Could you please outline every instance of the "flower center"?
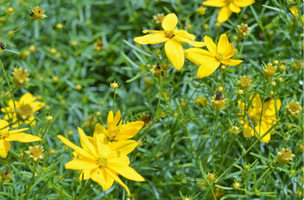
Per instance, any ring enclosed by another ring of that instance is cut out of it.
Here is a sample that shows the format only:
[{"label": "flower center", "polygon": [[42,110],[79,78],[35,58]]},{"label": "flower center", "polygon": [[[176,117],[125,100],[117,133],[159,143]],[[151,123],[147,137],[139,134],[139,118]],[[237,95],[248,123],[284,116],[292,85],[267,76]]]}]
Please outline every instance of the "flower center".
[{"label": "flower center", "polygon": [[224,58],[223,54],[217,53],[215,56],[216,59],[220,61],[222,61]]},{"label": "flower center", "polygon": [[174,31],[165,31],[165,34],[167,38],[173,38],[175,36],[173,32]]},{"label": "flower center", "polygon": [[17,118],[22,121],[24,121],[31,117],[31,116],[33,112],[32,106],[28,104],[21,104],[21,105],[17,110]]},{"label": "flower center", "polygon": [[99,156],[101,157],[98,157],[96,161],[97,165],[99,165],[99,167],[106,167],[108,163],[107,160],[107,158],[103,157]]}]

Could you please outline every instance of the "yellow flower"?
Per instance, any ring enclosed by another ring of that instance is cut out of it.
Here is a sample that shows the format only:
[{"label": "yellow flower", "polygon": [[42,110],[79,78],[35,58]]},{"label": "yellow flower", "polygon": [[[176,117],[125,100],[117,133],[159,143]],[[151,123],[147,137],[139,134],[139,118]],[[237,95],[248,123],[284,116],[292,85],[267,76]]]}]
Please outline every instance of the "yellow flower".
[{"label": "yellow flower", "polygon": [[183,48],[181,44],[185,42],[195,47],[202,47],[206,45],[202,42],[197,42],[193,41],[196,37],[184,30],[178,30],[175,28],[177,24],[178,20],[177,16],[173,13],[166,15],[162,22],[162,26],[164,30],[159,31],[151,30],[144,30],[143,33],[145,34],[149,32],[153,33],[143,36],[134,38],[134,41],[140,44],[157,44],[165,42],[164,48],[167,56],[171,63],[177,70],[181,69],[184,63],[184,52]]},{"label": "yellow flower", "polygon": [[[296,6],[294,6],[290,8],[291,13],[297,18],[299,19],[299,17],[298,10]],[[298,19],[297,21],[302,28],[304,28],[300,21]],[[302,22],[303,24],[304,20],[303,15],[302,17],[301,15]]]},{"label": "yellow flower", "polygon": [[[243,134],[245,138],[253,137],[255,135],[263,136],[272,126],[274,124],[272,123],[276,121],[276,112],[275,105],[276,103],[277,112],[281,107],[281,100],[279,99],[273,100],[275,99],[270,99],[265,101],[264,103],[263,112],[262,112],[262,102],[260,97],[257,93],[253,99],[253,94],[251,94],[250,97],[250,101],[252,101],[252,105],[249,108],[247,112],[249,117],[251,121],[254,126],[255,130],[250,126],[248,120],[246,123],[243,128]],[[260,140],[263,142],[266,143],[270,142],[271,134],[270,132]],[[247,106],[244,102],[238,101],[238,103],[240,106],[242,110],[242,114],[244,115],[245,111],[245,105],[247,110]]]},{"label": "yellow flower", "polygon": [[28,134],[22,132],[28,129],[28,128],[19,129],[17,130],[9,131],[9,123],[4,120],[1,120],[0,118],[0,156],[4,158],[6,158],[11,147],[10,141],[16,141],[24,143],[37,141],[41,141],[41,138]]},{"label": "yellow flower", "polygon": [[107,137],[110,142],[124,140],[131,138],[136,135],[139,130],[143,127],[144,123],[143,121],[139,121],[133,122],[127,124],[123,124],[121,119],[121,112],[119,111],[116,113],[115,118],[112,111],[110,111],[107,118],[107,129],[103,126],[102,125],[98,126],[99,130],[99,132],[103,133]]},{"label": "yellow flower", "polygon": [[78,133],[79,131],[82,148],[72,143],[61,135],[57,136],[63,143],[76,151],[79,157],[65,164],[65,169],[83,170],[80,176],[80,180],[85,180],[90,178],[94,181],[100,184],[106,192],[112,186],[115,181],[124,187],[130,196],[130,192],[128,188],[121,180],[118,175],[119,174],[123,176],[128,179],[136,181],[145,181],[143,177],[136,172],[133,168],[129,167],[130,161],[126,154],[111,150],[110,146],[107,144],[103,144],[100,140],[96,140],[96,146],[91,143],[88,138],[82,130],[83,129],[78,128]]},{"label": "yellow flower", "polygon": [[212,39],[207,36],[204,37],[204,41],[209,51],[203,50],[205,49],[191,48],[186,50],[185,53],[186,58],[192,62],[199,64],[201,64],[200,68],[198,70],[198,76],[199,78],[203,78],[208,76],[212,74],[220,65],[220,64],[234,66],[239,64],[244,61],[240,60],[236,60],[230,59],[236,52],[237,50],[233,48],[234,44],[232,43],[229,44],[228,38],[227,38],[226,34],[222,34],[220,37],[217,47],[215,44],[212,40]]},{"label": "yellow flower", "polygon": [[32,19],[40,21],[42,19],[46,17],[47,16],[43,13],[46,12],[41,8],[38,6],[34,8],[30,14],[30,15]]},{"label": "yellow flower", "polygon": [[240,13],[241,11],[241,7],[246,7],[256,2],[253,0],[208,0],[204,2],[203,5],[208,6],[216,7],[220,7],[221,9],[218,14],[217,18],[218,22],[222,23],[229,19],[230,15],[231,17],[232,12],[236,13]]},{"label": "yellow flower", "polygon": [[37,97],[33,97],[30,93],[26,93],[20,98],[19,102],[15,100],[16,111],[14,105],[13,100],[9,100],[8,105],[10,106],[5,108],[1,108],[1,111],[6,114],[4,117],[5,120],[12,120],[12,124],[13,123],[12,127],[17,127],[18,125],[17,121],[23,122],[26,124],[32,123],[30,124],[35,125],[36,121],[33,121],[35,118],[32,114],[42,108],[41,102],[39,101],[35,101]]}]

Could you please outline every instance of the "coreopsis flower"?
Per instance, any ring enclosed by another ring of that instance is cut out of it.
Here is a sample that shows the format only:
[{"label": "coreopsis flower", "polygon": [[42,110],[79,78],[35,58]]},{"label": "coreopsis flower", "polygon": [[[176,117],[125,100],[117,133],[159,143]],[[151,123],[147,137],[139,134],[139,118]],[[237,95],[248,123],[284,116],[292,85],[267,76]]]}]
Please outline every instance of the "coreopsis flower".
[{"label": "coreopsis flower", "polygon": [[37,97],[33,97],[30,93],[26,93],[20,98],[19,102],[15,100],[15,102],[16,110],[14,106],[13,100],[9,100],[8,105],[10,106],[5,108],[1,108],[1,111],[6,114],[4,117],[5,120],[12,120],[13,125],[11,126],[14,127],[14,128],[18,126],[18,123],[15,123],[18,121],[22,123],[35,125],[36,121],[32,121],[36,118],[33,115],[33,113],[41,109],[42,105],[40,101],[35,101]]},{"label": "coreopsis flower", "polygon": [[[257,93],[253,99],[253,94],[251,94],[249,99],[252,103],[247,112],[250,119],[254,127],[254,129],[250,126],[249,121],[246,114],[245,118],[247,119],[243,128],[243,134],[245,138],[249,138],[254,136],[255,135],[262,136],[273,126],[273,122],[276,122],[276,109],[274,108],[277,108],[277,112],[281,107],[281,100],[279,99],[269,99],[264,102],[263,111],[262,110],[262,102],[260,97]],[[267,143],[269,142],[271,137],[271,133],[269,131],[261,140],[262,142]],[[238,103],[242,109],[242,113],[244,116],[245,112],[245,106],[248,107],[244,102],[238,101]]]},{"label": "coreopsis flower", "polygon": [[[292,6],[290,9],[290,11],[292,14],[293,15],[297,18],[299,19],[299,17],[298,10],[296,6]],[[300,21],[298,19],[297,21],[302,28],[304,28]],[[301,15],[302,22],[303,24],[304,20],[303,15],[302,17]]]},{"label": "coreopsis flower", "polygon": [[166,15],[162,22],[162,27],[164,30],[157,31],[155,30],[144,30],[143,33],[145,34],[149,32],[153,33],[143,36],[134,38],[134,41],[140,44],[157,44],[165,42],[164,48],[167,56],[171,63],[177,70],[181,69],[184,63],[184,51],[181,43],[187,43],[195,47],[202,47],[206,45],[202,42],[193,41],[196,37],[184,30],[178,30],[175,28],[177,24],[178,20],[177,16],[173,13],[170,14]]},{"label": "coreopsis flower", "polygon": [[31,18],[35,20],[39,21],[47,16],[44,14],[45,12],[43,9],[38,6],[34,8],[30,14]]},{"label": "coreopsis flower", "polygon": [[230,59],[236,52],[237,50],[233,48],[234,44],[232,43],[229,44],[228,38],[227,38],[226,34],[222,34],[220,37],[217,47],[215,44],[212,40],[212,39],[207,36],[204,37],[204,41],[209,51],[202,49],[194,48],[190,48],[185,51],[185,55],[187,59],[194,63],[201,64],[201,65],[198,70],[197,74],[199,78],[203,78],[208,76],[212,74],[220,65],[221,64],[233,66],[237,65],[244,61],[240,60],[236,60]]},{"label": "coreopsis flower", "polygon": [[127,140],[127,139],[131,138],[137,134],[139,130],[143,127],[144,123],[143,121],[138,121],[125,124],[122,123],[121,116],[121,112],[119,111],[117,112],[115,116],[114,117],[113,111],[110,111],[107,118],[107,130],[103,125],[99,126],[100,132],[102,132],[107,137],[110,142],[115,141]]},{"label": "coreopsis flower", "polygon": [[129,167],[130,161],[126,154],[111,150],[110,146],[107,144],[103,144],[100,140],[96,140],[96,146],[91,143],[89,139],[82,130],[83,129],[77,128],[80,135],[81,144],[82,148],[72,143],[61,135],[57,136],[64,144],[75,150],[79,157],[65,164],[65,169],[82,170],[82,172],[80,175],[80,180],[85,180],[90,178],[94,181],[101,185],[104,190],[106,191],[112,186],[115,181],[124,187],[129,195],[130,195],[129,189],[121,180],[118,175],[121,175],[128,179],[136,181],[145,181],[143,177],[136,172],[133,168]]},{"label": "coreopsis flower", "polygon": [[11,149],[11,145],[10,142],[12,141],[16,141],[24,143],[30,142],[41,141],[41,138],[40,138],[36,136],[24,133],[22,132],[24,131],[28,129],[29,128],[25,128],[16,130],[9,131],[9,123],[4,120],[0,119],[0,156],[4,158],[6,158],[10,149]]},{"label": "coreopsis flower", "polygon": [[229,19],[230,15],[231,17],[232,12],[236,13],[240,13],[242,7],[246,7],[256,2],[253,0],[208,0],[204,2],[203,5],[208,6],[217,7],[221,8],[221,9],[218,14],[217,18],[218,22],[222,23]]}]

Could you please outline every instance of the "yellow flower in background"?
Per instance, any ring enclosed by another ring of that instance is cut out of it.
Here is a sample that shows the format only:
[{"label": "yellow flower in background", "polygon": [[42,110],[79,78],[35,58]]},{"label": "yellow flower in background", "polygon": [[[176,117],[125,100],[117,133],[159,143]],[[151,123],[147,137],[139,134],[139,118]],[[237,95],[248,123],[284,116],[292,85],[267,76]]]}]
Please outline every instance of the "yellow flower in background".
[{"label": "yellow flower in background", "polygon": [[8,105],[10,106],[5,108],[1,108],[1,111],[6,114],[4,117],[5,120],[12,120],[13,125],[11,126],[15,128],[19,125],[15,122],[19,121],[27,124],[31,123],[31,125],[35,125],[36,121],[32,121],[36,118],[33,115],[33,113],[41,109],[42,105],[40,101],[35,101],[37,97],[33,97],[30,93],[26,93],[20,98],[19,102],[15,101],[16,110],[14,106],[13,100],[9,100]]},{"label": "yellow flower in background", "polygon": [[12,141],[16,141],[24,143],[30,142],[41,141],[41,138],[36,136],[24,133],[22,132],[24,131],[28,129],[29,128],[25,128],[16,130],[9,131],[9,123],[4,120],[1,120],[0,118],[0,156],[4,158],[6,158],[10,149],[11,149],[11,145],[10,142]]},{"label": "yellow flower in background", "polygon": [[145,34],[149,32],[153,33],[143,36],[134,38],[134,41],[140,44],[157,44],[165,42],[164,48],[167,56],[171,63],[177,70],[181,69],[184,63],[184,51],[181,43],[187,43],[195,47],[202,47],[206,45],[202,42],[197,42],[193,41],[196,37],[184,30],[178,30],[175,28],[178,22],[177,16],[173,13],[170,14],[166,15],[162,22],[162,26],[164,30],[159,31],[151,30],[144,30],[143,33]]},{"label": "yellow flower in background", "polygon": [[196,63],[201,65],[198,70],[197,74],[199,78],[203,78],[208,76],[212,74],[219,66],[220,64],[234,66],[239,64],[244,61],[240,60],[236,60],[230,59],[236,52],[237,50],[233,48],[234,44],[235,43],[229,43],[228,39],[226,35],[227,34],[222,34],[220,37],[217,47],[215,44],[212,40],[212,39],[207,36],[204,37],[204,41],[209,51],[203,49],[193,48],[192,48],[185,50],[185,57],[192,62]]},{"label": "yellow flower in background", "polygon": [[[298,10],[296,6],[294,6],[290,8],[291,13],[297,18],[299,19],[299,17]],[[298,19],[297,21],[302,28],[304,28],[300,21]],[[304,19],[302,15],[301,17],[302,21],[302,23],[304,23]]]},{"label": "yellow flower in background", "polygon": [[110,142],[124,140],[131,138],[137,134],[139,130],[143,127],[144,123],[145,122],[140,121],[132,122],[127,124],[123,124],[121,119],[121,114],[120,109],[116,114],[114,117],[113,111],[110,111],[107,118],[107,129],[103,126],[102,125],[98,126],[99,131],[106,135],[108,139]]},{"label": "yellow flower in background", "polygon": [[78,130],[80,137],[82,148],[72,143],[61,135],[56,135],[63,143],[76,151],[80,158],[76,158],[69,162],[65,164],[65,169],[82,170],[79,180],[92,178],[91,179],[101,185],[106,192],[112,185],[115,181],[124,187],[129,195],[130,195],[129,189],[121,180],[118,175],[121,175],[128,179],[135,181],[145,181],[143,177],[136,172],[133,168],[129,167],[130,161],[128,157],[123,153],[117,151],[113,151],[108,144],[103,144],[100,140],[96,140],[96,146],[91,143],[88,138],[85,134],[82,129],[78,128]]},{"label": "yellow flower in background", "polygon": [[219,23],[222,23],[229,19],[230,15],[231,17],[232,12],[236,13],[240,13],[241,11],[241,7],[246,7],[256,2],[253,0],[208,0],[204,2],[203,5],[208,6],[216,7],[220,7],[221,9],[218,14],[217,19]]},{"label": "yellow flower in background", "polygon": [[[260,97],[257,93],[253,99],[253,94],[251,94],[249,99],[252,101],[252,106],[250,106],[247,112],[251,121],[252,122],[257,133],[254,130],[250,125],[248,120],[246,120],[246,122],[243,128],[243,134],[245,138],[253,137],[255,135],[263,136],[273,125],[273,122],[276,122],[276,111],[275,106],[276,104],[277,112],[281,107],[281,100],[279,99],[273,100],[275,99],[270,99],[265,101],[264,103],[263,112],[262,112],[262,102]],[[263,142],[267,144],[270,140],[271,136],[271,132],[270,132],[260,140]],[[242,114],[244,115],[245,111],[245,105],[247,109],[247,105],[243,102],[239,101],[238,102],[242,110]],[[247,117],[245,114],[245,118],[247,119]]]}]

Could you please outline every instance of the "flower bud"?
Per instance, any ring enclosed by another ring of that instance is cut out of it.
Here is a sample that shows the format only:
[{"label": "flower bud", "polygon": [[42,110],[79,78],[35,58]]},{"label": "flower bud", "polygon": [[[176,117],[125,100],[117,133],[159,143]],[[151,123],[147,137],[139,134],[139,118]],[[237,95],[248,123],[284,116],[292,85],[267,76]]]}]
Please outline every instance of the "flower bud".
[{"label": "flower bud", "polygon": [[280,164],[287,164],[291,161],[293,156],[294,156],[290,150],[288,148],[286,149],[283,148],[279,153],[278,151],[278,160]]},{"label": "flower bud", "polygon": [[233,185],[234,189],[239,189],[240,187],[240,183],[239,182],[235,182]]},{"label": "flower bud", "polygon": [[266,67],[263,72],[263,74],[265,78],[271,78],[273,77],[275,72],[277,68],[276,66],[273,66],[270,62]]},{"label": "flower bud", "polygon": [[208,173],[207,178],[206,176],[207,180],[211,181],[214,180],[214,175],[212,173]]},{"label": "flower bud", "polygon": [[249,89],[252,81],[250,77],[248,76],[244,76],[240,78],[239,83],[240,87],[244,89]]},{"label": "flower bud", "polygon": [[302,109],[302,108],[299,104],[299,102],[294,102],[293,100],[285,107],[287,112],[287,113],[293,117],[297,117]]},{"label": "flower bud", "polygon": [[231,132],[234,134],[238,134],[239,132],[239,128],[237,126],[233,126],[231,129]]},{"label": "flower bud", "polygon": [[38,6],[34,8],[30,14],[30,15],[32,19],[37,20],[39,21],[45,17],[47,16],[43,13],[46,12]]},{"label": "flower bud", "polygon": [[162,13],[158,13],[158,14],[153,16],[153,18],[155,22],[157,25],[161,25],[163,21],[163,20],[165,17],[166,16]]},{"label": "flower bud", "polygon": [[114,81],[114,82],[110,84],[111,88],[115,90],[116,89],[120,86],[119,85],[118,83]]},{"label": "flower bud", "polygon": [[198,106],[206,107],[205,106],[207,105],[208,101],[209,100],[205,97],[199,97],[195,98],[195,101]]},{"label": "flower bud", "polygon": [[222,93],[217,91],[217,94],[213,96],[212,101],[211,99],[212,105],[212,106],[215,110],[219,111],[223,109],[224,109],[224,105],[226,100],[224,96],[223,97]]},{"label": "flower bud", "polygon": [[53,117],[49,115],[49,116],[46,117],[46,119],[49,123],[50,122],[53,120]]},{"label": "flower bud", "polygon": [[21,87],[21,86],[25,85],[25,83],[29,81],[29,74],[26,69],[18,68],[20,69],[14,68],[14,71],[12,73],[13,76],[13,80],[17,87]]},{"label": "flower bud", "polygon": [[248,36],[248,33],[250,29],[247,24],[242,23],[241,25],[237,25],[238,29],[238,30],[237,32],[240,37],[245,38]]},{"label": "flower bud", "polygon": [[30,146],[28,151],[25,152],[29,155],[29,156],[34,162],[38,162],[43,158],[43,154],[42,156],[44,149],[43,151],[43,146],[39,146],[37,145],[33,147],[31,146]]},{"label": "flower bud", "polygon": [[198,12],[201,16],[202,14],[202,16],[206,14],[206,12],[207,8],[203,6],[199,6],[201,7],[197,8],[196,12]]}]

